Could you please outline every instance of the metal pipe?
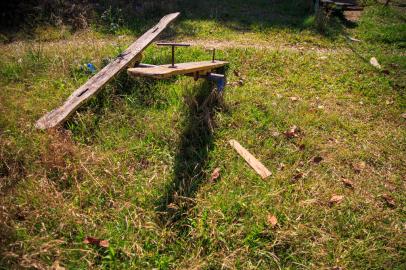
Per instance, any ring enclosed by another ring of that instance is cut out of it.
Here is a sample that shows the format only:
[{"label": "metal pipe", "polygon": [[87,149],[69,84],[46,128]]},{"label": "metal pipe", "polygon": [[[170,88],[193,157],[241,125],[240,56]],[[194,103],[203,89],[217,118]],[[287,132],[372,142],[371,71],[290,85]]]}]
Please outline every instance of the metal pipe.
[{"label": "metal pipe", "polygon": [[170,67],[175,68],[175,45],[172,45],[172,66]]},{"label": "metal pipe", "polygon": [[176,68],[175,63],[175,47],[178,46],[187,47],[191,45],[189,44],[179,43],[161,42],[162,43],[157,43],[158,46],[171,46],[172,55],[171,58],[172,59],[170,68]]}]

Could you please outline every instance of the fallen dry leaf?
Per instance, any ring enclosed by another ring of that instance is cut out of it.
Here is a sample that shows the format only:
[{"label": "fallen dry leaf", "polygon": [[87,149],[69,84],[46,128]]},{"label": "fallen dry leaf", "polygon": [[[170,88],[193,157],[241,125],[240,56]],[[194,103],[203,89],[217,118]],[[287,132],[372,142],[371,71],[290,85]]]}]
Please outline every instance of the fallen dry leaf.
[{"label": "fallen dry leaf", "polygon": [[284,133],[287,138],[293,138],[298,137],[300,132],[301,132],[299,128],[295,125],[291,127]]},{"label": "fallen dry leaf", "polygon": [[370,60],[370,64],[375,67],[379,69],[381,69],[381,66],[378,61],[375,57],[372,57]]},{"label": "fallen dry leaf", "polygon": [[209,182],[213,182],[217,179],[219,178],[220,174],[220,167],[219,169],[218,167],[214,169],[209,180]]},{"label": "fallen dry leaf", "polygon": [[292,182],[296,182],[303,177],[304,174],[301,172],[299,172],[293,176]]},{"label": "fallen dry leaf", "polygon": [[178,210],[179,208],[175,203],[171,203],[167,205],[167,208],[170,209],[174,210]]},{"label": "fallen dry leaf", "polygon": [[354,188],[354,185],[352,181],[348,179],[344,178],[343,177],[342,181],[346,187],[353,188]]},{"label": "fallen dry leaf", "polygon": [[292,101],[297,101],[300,99],[298,97],[292,96],[288,98]]},{"label": "fallen dry leaf", "polygon": [[363,161],[361,161],[353,164],[353,168],[356,173],[360,173],[361,172],[365,169],[366,165],[367,164]]},{"label": "fallen dry leaf", "polygon": [[109,247],[109,241],[107,240],[103,240],[88,236],[84,239],[83,243],[88,244],[95,245],[97,246],[106,248]]},{"label": "fallen dry leaf", "polygon": [[338,204],[343,200],[344,196],[340,195],[334,195],[330,198],[329,203],[331,205]]},{"label": "fallen dry leaf", "polygon": [[339,143],[339,140],[335,138],[331,138],[333,137],[329,138],[328,137],[328,141],[331,143],[335,143],[335,144]]},{"label": "fallen dry leaf", "polygon": [[388,206],[393,207],[391,208],[395,208],[396,206],[395,199],[394,201],[393,197],[388,194],[383,194],[381,197],[384,199]]},{"label": "fallen dry leaf", "polygon": [[323,159],[321,156],[317,156],[313,158],[313,162],[317,164],[321,162]]},{"label": "fallen dry leaf", "polygon": [[275,216],[271,214],[269,214],[267,220],[268,218],[268,222],[271,226],[273,228],[277,225],[278,221],[276,217],[277,216]]},{"label": "fallen dry leaf", "polygon": [[406,113],[404,113],[400,116],[405,119],[406,119]]},{"label": "fallen dry leaf", "polygon": [[241,73],[237,70],[234,70],[233,72],[236,77],[241,77]]}]

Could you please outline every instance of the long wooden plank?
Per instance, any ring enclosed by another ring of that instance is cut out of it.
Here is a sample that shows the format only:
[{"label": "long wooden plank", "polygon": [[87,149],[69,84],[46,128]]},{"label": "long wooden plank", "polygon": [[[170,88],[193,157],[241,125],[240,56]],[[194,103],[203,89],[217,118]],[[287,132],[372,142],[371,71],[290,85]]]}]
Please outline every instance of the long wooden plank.
[{"label": "long wooden plank", "polygon": [[65,102],[62,106],[53,110],[45,115],[36,122],[35,126],[40,129],[45,129],[53,127],[63,122],[80,106],[94,95],[117,74],[133,61],[168,25],[172,21],[177,18],[180,13],[173,13],[165,16],[160,20],[160,22],[145,33],[131,45],[112,62],[103,68],[102,70],[92,77],[83,85],[74,92]]},{"label": "long wooden plank", "polygon": [[235,140],[230,140],[229,142],[232,147],[237,151],[254,170],[264,179],[271,175],[271,172],[259,161],[250,153]]},{"label": "long wooden plank", "polygon": [[175,65],[177,67],[172,68],[170,64],[153,66],[143,65],[138,66],[134,68],[130,68],[126,71],[130,76],[137,77],[142,76],[146,77],[150,77],[160,79],[167,78],[175,75],[179,75],[197,72],[202,71],[209,71],[213,69],[221,67],[228,63],[224,61],[214,61],[216,62],[208,61],[203,61],[201,62],[197,62],[179,63]]}]

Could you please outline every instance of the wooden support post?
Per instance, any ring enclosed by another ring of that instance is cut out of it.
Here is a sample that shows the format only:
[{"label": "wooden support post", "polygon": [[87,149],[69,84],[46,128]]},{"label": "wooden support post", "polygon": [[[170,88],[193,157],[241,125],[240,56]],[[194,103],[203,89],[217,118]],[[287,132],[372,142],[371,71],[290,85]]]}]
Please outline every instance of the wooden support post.
[{"label": "wooden support post", "polygon": [[178,17],[180,13],[174,13],[164,16],[159,23],[145,33],[131,45],[112,62],[106,66],[99,72],[91,78],[83,85],[74,92],[65,102],[62,106],[46,114],[36,122],[35,126],[40,129],[45,129],[54,127],[62,123],[79,107],[93,96],[117,74],[130,64],[168,25],[171,22]]}]

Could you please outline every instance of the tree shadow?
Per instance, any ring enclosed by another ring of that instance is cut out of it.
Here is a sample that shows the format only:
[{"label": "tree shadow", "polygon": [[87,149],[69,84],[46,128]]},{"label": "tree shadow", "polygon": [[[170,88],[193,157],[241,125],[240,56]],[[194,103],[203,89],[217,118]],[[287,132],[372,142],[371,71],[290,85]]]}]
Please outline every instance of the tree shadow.
[{"label": "tree shadow", "polygon": [[223,107],[222,96],[215,90],[210,82],[205,81],[199,86],[195,87],[194,92],[197,94],[185,96],[185,102],[187,106],[187,116],[184,121],[185,128],[180,136],[180,140],[174,164],[174,173],[173,180],[164,187],[163,195],[156,201],[156,209],[158,213],[159,223],[164,226],[173,223],[186,216],[188,212],[194,204],[194,197],[200,186],[208,177],[205,172],[209,154],[213,147],[213,131],[215,127],[214,118],[216,112]]},{"label": "tree shadow", "polygon": [[243,33],[249,31],[258,31],[265,32],[272,28],[289,28],[301,30],[306,28],[305,23],[306,19],[314,13],[314,5],[312,0],[283,1],[277,0],[253,0],[249,1],[243,0],[225,0],[221,1],[213,0],[199,1],[180,0],[176,1],[168,1],[168,6],[163,6],[154,12],[148,12],[147,20],[143,19],[134,15],[126,14],[124,22],[134,34],[140,34],[139,29],[145,30],[145,23],[150,24],[151,20],[156,20],[167,13],[177,11],[181,12],[181,16],[177,19],[179,27],[174,27],[167,32],[165,38],[181,33],[186,35],[193,36],[198,30],[194,26],[186,23],[191,20],[210,21],[216,22],[232,30]]},{"label": "tree shadow", "polygon": [[[54,4],[40,8],[32,4],[24,5],[23,9],[17,4],[6,5],[9,11],[6,17],[0,17],[3,21],[13,21],[12,25],[17,26],[17,31],[26,25],[28,34],[37,26],[43,24],[59,24],[54,22],[61,22],[72,26],[72,31],[82,28],[76,25],[83,21],[84,25],[91,24],[102,32],[118,34],[120,27],[124,27],[135,35],[143,34],[164,15],[173,12],[181,12],[177,25],[170,27],[161,37],[167,39],[179,34],[193,37],[199,30],[196,25],[190,24],[190,21],[210,21],[215,22],[232,30],[242,33],[252,31],[264,33],[272,29],[286,29],[300,31],[306,29],[311,31],[318,32],[317,28],[308,23],[310,18],[314,13],[314,0],[249,0],[225,0],[221,1],[213,0],[198,1],[182,0],[172,0],[162,1],[158,0],[142,1],[124,1],[106,0],[77,5],[74,0],[68,0],[61,6]],[[83,10],[83,12],[71,12],[73,8]],[[25,18],[34,18],[29,20],[35,23],[28,23]],[[8,18],[17,18],[12,20]]]}]

